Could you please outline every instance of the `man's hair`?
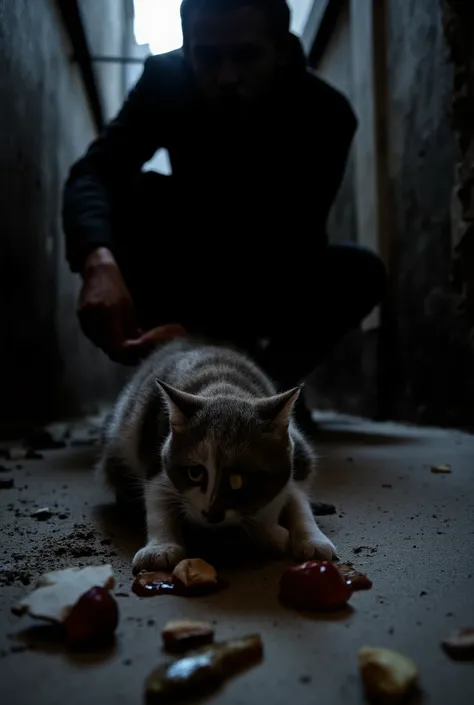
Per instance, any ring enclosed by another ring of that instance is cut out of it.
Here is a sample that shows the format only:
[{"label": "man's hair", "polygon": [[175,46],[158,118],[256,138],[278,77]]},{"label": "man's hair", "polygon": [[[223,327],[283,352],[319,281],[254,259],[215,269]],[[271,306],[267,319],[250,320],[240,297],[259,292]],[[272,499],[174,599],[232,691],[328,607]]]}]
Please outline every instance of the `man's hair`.
[{"label": "man's hair", "polygon": [[198,10],[214,12],[223,12],[244,6],[253,6],[261,9],[267,16],[273,33],[278,37],[286,35],[289,32],[290,26],[291,13],[286,0],[183,0],[181,7],[181,15],[183,27],[183,33],[186,34],[187,27],[189,18],[192,11]]}]

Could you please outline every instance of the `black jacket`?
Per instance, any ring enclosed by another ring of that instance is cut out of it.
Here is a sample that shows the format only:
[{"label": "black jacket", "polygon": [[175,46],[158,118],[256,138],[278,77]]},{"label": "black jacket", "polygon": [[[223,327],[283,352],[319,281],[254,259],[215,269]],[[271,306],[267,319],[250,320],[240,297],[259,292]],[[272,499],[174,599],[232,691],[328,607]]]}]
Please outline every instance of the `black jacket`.
[{"label": "black jacket", "polygon": [[[327,216],[342,180],[349,150],[358,123],[347,99],[303,66],[298,66],[282,79],[271,100],[247,133],[225,133],[200,97],[182,50],[151,57],[146,60],[143,74],[119,113],[71,170],[64,192],[63,218],[68,260],[73,271],[79,271],[88,253],[97,246],[113,246],[111,210],[115,199],[160,147],[168,150],[174,179],[184,200],[193,196],[219,202],[244,216],[247,222],[263,222],[273,228],[290,227],[293,236],[317,245],[325,243]],[[257,212],[264,214],[263,220],[255,220]]]}]

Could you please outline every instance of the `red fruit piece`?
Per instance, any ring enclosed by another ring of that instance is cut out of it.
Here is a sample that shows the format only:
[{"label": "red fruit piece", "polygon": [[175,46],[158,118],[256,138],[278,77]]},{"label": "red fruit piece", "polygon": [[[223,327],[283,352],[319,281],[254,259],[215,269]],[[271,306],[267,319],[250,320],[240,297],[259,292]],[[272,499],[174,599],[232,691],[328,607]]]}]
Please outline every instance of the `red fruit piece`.
[{"label": "red fruit piece", "polygon": [[352,591],[338,570],[332,563],[325,561],[310,561],[297,566],[291,567],[285,570],[280,579],[280,589],[279,596],[282,601],[298,609],[313,611],[329,611],[343,608],[352,595]]},{"label": "red fruit piece", "polygon": [[108,590],[102,587],[93,587],[81,597],[72,609],[64,623],[67,638],[69,642],[75,645],[93,646],[111,638],[118,624],[119,616],[117,602]]}]

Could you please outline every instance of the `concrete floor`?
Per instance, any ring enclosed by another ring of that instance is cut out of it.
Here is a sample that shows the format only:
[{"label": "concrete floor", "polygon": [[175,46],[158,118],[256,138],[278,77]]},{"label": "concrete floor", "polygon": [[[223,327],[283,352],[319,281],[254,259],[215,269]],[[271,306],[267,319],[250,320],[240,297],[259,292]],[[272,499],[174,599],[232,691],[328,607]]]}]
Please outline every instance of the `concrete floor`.
[{"label": "concrete floor", "polygon": [[[412,656],[420,666],[423,694],[414,701],[439,705],[474,704],[474,662],[455,663],[443,653],[439,643],[453,628],[474,625],[474,438],[457,432],[408,429],[392,425],[378,425],[333,419],[322,427],[319,444],[321,459],[318,499],[336,504],[339,514],[319,520],[339,548],[341,558],[352,560],[374,580],[373,591],[354,595],[351,610],[337,617],[305,616],[282,607],[277,600],[277,583],[283,564],[225,572],[231,587],[218,595],[193,600],[171,597],[140,599],[130,593],[130,559],[141,540],[134,531],[119,523],[106,493],[93,482],[91,467],[94,449],[82,447],[46,452],[43,460],[27,460],[12,471],[16,487],[0,491],[3,581],[0,591],[0,701],[2,705],[129,704],[142,702],[143,682],[150,670],[165,659],[161,652],[160,626],[170,618],[185,617],[215,620],[219,640],[258,631],[263,636],[266,653],[263,665],[230,682],[212,701],[235,705],[262,702],[285,705],[356,705],[364,702],[356,665],[357,650],[365,644],[392,647]],[[116,570],[121,617],[115,649],[88,657],[68,654],[61,645],[43,639],[43,631],[31,630],[32,621],[10,615],[10,607],[28,588],[21,584],[42,570],[73,564],[110,561]],[[48,505],[61,515],[40,523],[30,517],[32,509]],[[451,463],[452,475],[436,475],[430,472],[431,464]],[[77,557],[69,555],[69,547],[73,545]],[[356,556],[353,548],[365,546]]]}]

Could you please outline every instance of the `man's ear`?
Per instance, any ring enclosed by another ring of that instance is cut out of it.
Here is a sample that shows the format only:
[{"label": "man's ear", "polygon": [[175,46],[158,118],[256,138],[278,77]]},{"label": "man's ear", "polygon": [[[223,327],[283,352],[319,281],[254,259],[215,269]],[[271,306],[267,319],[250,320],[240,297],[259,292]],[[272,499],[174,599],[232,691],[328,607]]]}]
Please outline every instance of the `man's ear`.
[{"label": "man's ear", "polygon": [[287,432],[294,406],[301,392],[302,386],[299,386],[281,394],[258,401],[257,404],[261,418],[272,422],[272,424],[277,430]]},{"label": "man's ear", "polygon": [[202,407],[204,402],[201,398],[176,389],[165,383],[160,380],[156,379],[157,385],[168,407],[170,418],[170,423],[173,431],[178,432],[183,431],[187,426],[192,418]]}]

